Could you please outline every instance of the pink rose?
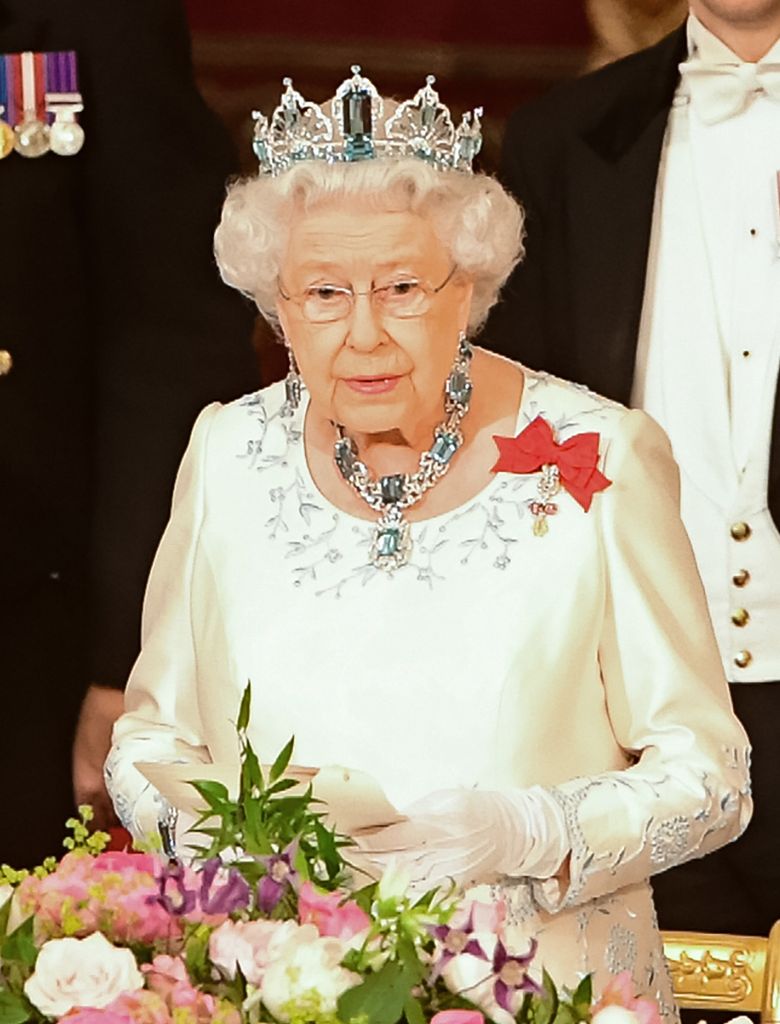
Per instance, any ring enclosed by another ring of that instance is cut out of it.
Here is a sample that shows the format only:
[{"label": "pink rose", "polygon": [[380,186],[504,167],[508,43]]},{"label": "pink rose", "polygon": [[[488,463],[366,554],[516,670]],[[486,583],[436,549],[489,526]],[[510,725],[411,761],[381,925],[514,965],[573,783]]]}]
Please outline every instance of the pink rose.
[{"label": "pink rose", "polygon": [[98,854],[93,861],[93,870],[113,872],[123,875],[134,872],[140,872],[154,876],[159,871],[161,862],[155,855],[122,851],[108,851]]},{"label": "pink rose", "polygon": [[438,1011],[432,1018],[430,1024],[484,1024],[485,1019],[483,1014],[479,1010],[456,1009]]},{"label": "pink rose", "polygon": [[[121,994],[107,1009],[131,1024],[172,1024],[172,1015],[164,999],[157,993],[145,990]],[[102,1024],[99,1020],[83,1024]],[[105,1024],[116,1024],[112,1021]],[[68,1018],[67,1024],[72,1024]]]},{"label": "pink rose", "polygon": [[217,1003],[213,996],[202,992],[192,985],[185,964],[181,958],[162,954],[155,957],[151,964],[142,965],[141,970],[145,975],[148,988],[163,998],[171,1012],[183,1008],[190,1010],[196,1021],[206,1024],[214,1017]]},{"label": "pink rose", "polygon": [[611,1008],[620,1008],[633,1014],[638,1024],[661,1024],[660,1012],[655,1001],[649,998],[636,996],[631,971],[625,970],[613,977],[605,986],[599,999],[593,1006],[592,1017],[593,1024],[600,1020],[600,1024],[620,1024],[615,1013],[610,1012]]},{"label": "pink rose", "polygon": [[344,900],[344,895],[338,892],[326,893],[318,890],[307,880],[302,885],[299,892],[299,917],[302,924],[311,923],[316,926],[320,935],[324,937],[336,937],[346,941],[370,928],[371,920],[355,901]]},{"label": "pink rose", "polygon": [[59,1020],[68,1024],[131,1024],[131,1018],[107,1008],[101,1009],[88,1007],[75,1010]]}]

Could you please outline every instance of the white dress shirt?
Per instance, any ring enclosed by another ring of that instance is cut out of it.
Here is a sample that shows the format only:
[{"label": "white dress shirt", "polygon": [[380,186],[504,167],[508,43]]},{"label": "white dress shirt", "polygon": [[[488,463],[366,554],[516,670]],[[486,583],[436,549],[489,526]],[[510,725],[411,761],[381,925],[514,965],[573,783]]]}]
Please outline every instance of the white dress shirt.
[{"label": "white dress shirt", "polygon": [[[780,170],[780,103],[762,91],[752,92],[740,114],[709,124],[696,111],[684,73],[670,114],[660,168],[632,401],[655,417],[668,432],[682,472],[682,508],[707,593],[726,673],[732,681],[780,680],[780,537],[767,509],[767,485],[772,419],[780,358],[780,218],[777,175]],[[692,15],[688,24],[690,60],[735,65],[743,62]],[[780,41],[761,62],[780,65]]]}]

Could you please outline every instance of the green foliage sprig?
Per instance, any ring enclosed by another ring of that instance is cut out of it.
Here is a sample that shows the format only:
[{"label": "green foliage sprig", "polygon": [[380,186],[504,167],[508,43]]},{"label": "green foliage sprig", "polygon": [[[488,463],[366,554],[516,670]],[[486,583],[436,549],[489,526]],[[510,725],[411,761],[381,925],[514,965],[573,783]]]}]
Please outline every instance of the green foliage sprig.
[{"label": "green foliage sprig", "polygon": [[[200,860],[207,860],[229,850],[238,850],[250,855],[271,856],[295,846],[295,868],[303,879],[308,879],[330,892],[345,884],[346,864],[340,852],[350,841],[325,824],[325,816],[309,784],[302,793],[291,793],[301,783],[284,775],[290,764],[294,746],[294,737],[288,742],[265,774],[247,733],[251,707],[251,684],[247,683],[243,694],[236,725],[240,748],[240,778],[237,798],[232,799],[226,786],[218,781],[193,781],[193,785],[207,806],[191,830],[211,840],[205,849],[195,849],[195,857]],[[236,865],[250,884],[257,882],[266,869],[257,861],[239,860]]]}]

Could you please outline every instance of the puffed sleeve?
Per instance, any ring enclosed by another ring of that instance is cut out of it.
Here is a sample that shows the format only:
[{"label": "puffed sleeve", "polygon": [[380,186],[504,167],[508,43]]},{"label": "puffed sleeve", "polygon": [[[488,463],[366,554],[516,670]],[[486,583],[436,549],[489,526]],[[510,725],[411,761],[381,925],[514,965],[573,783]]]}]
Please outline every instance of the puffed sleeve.
[{"label": "puffed sleeve", "polygon": [[599,657],[607,707],[615,738],[637,761],[627,769],[569,781],[551,790],[565,814],[571,847],[569,880],[549,879],[535,885],[536,900],[547,910],[555,911],[640,881],[659,871],[707,853],[739,837],[751,815],[748,739],[733,711],[692,550],[678,513],[679,476],[665,434],[646,414],[634,410],[624,415],[607,450],[604,470],[613,484],[593,501],[592,514],[599,516],[606,595]]},{"label": "puffed sleeve", "polygon": [[133,765],[137,762],[207,762],[209,758],[202,741],[196,698],[196,653],[191,624],[191,585],[204,511],[204,479],[210,427],[220,403],[214,403],[200,412],[176,478],[171,515],[154,559],[145,596],[142,620],[142,649],[130,675],[125,698],[125,712],[115,724],[112,747],[105,768],[106,784],[122,823],[137,839],[156,835],[158,818],[165,804],[158,793]]}]

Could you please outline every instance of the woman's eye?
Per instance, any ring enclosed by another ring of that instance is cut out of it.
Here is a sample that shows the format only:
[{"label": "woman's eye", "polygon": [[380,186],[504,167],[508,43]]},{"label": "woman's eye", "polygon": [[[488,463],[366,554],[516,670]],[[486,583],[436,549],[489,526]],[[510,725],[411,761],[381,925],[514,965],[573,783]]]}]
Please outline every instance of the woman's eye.
[{"label": "woman's eye", "polygon": [[418,286],[418,282],[415,280],[410,280],[406,281],[400,281],[393,283],[390,287],[390,294],[396,296],[404,296],[409,294],[415,290]]},{"label": "woman's eye", "polygon": [[316,299],[326,301],[334,299],[342,294],[342,290],[333,286],[323,285],[314,287],[307,289],[307,295]]}]

